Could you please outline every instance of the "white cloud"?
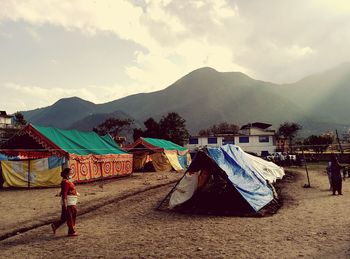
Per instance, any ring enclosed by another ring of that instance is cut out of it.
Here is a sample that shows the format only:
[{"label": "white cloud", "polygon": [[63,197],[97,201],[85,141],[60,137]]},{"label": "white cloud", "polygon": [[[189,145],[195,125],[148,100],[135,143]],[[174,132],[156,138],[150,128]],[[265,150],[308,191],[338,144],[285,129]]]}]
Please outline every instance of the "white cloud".
[{"label": "white cloud", "polygon": [[236,4],[232,9],[227,3],[225,0],[216,0],[218,1],[213,1],[213,5],[211,11],[210,11],[212,19],[215,23],[217,23],[221,25],[223,25],[225,19],[226,19],[237,16],[238,14],[238,8]]},{"label": "white cloud", "polygon": [[[61,88],[50,88],[50,82],[38,84],[47,87],[29,86],[14,86],[13,90],[24,100],[28,99],[23,93],[42,101],[36,104],[28,100],[28,108],[49,105],[59,98],[76,95],[94,102],[106,102],[132,93],[153,91],[166,87],[185,74],[201,66],[210,66],[220,71],[240,71],[260,79],[281,82],[289,82],[311,73],[350,59],[349,43],[350,39],[350,4],[344,0],[279,1],[273,0],[262,1],[230,0],[161,0],[157,1],[145,0],[139,6],[133,5],[131,1],[121,0],[116,1],[110,0],[50,0],[44,1],[32,0],[22,1],[8,0],[0,2],[0,21],[16,21],[34,26],[53,25],[62,27],[70,31],[77,30],[87,35],[87,41],[92,37],[99,37],[100,32],[112,33],[121,39],[133,42],[140,46],[140,50],[135,52],[134,59],[124,66],[125,72],[131,81],[101,86],[88,86],[70,89],[65,86]],[[43,40],[36,30],[31,28],[27,32],[38,41]],[[52,55],[48,60],[53,64],[61,63],[59,57]],[[10,98],[15,102],[15,95],[6,94]],[[17,103],[22,108],[23,103]]]},{"label": "white cloud", "polygon": [[[168,7],[175,1],[149,1],[145,12],[142,8],[133,5],[127,1],[87,1],[83,0],[73,1],[54,0],[41,2],[34,0],[24,2],[8,1],[0,7],[0,19],[10,19],[16,21],[20,20],[34,24],[41,25],[46,23],[61,26],[68,30],[77,29],[82,31],[88,35],[95,36],[97,31],[108,31],[114,33],[122,39],[134,41],[145,48],[146,53],[136,53],[135,60],[136,64],[125,69],[132,81],[132,85],[138,86],[142,92],[160,88],[170,84],[191,69],[195,69],[201,66],[214,66],[227,69],[237,66],[232,62],[233,52],[219,42],[207,43],[210,32],[197,36],[195,32],[195,21],[186,20],[178,13],[169,11]],[[193,9],[201,8],[205,10],[203,20],[212,26],[224,29],[223,25],[225,20],[236,15],[237,10],[227,5],[225,0],[218,1],[188,1],[186,7],[192,6]],[[181,67],[170,57],[181,56],[186,62]],[[30,32],[33,37],[39,38],[32,29]]]},{"label": "white cloud", "polygon": [[305,57],[306,56],[310,55],[314,52],[311,48],[307,46],[303,47],[297,45],[293,45],[289,47],[287,47],[286,52],[288,56],[292,59],[296,59]]},{"label": "white cloud", "polygon": [[41,25],[46,23],[64,27],[69,30],[76,29],[80,30],[89,35],[94,35],[98,30],[103,31],[109,31],[114,33],[123,39],[132,40],[141,44],[146,41],[149,43],[154,40],[148,35],[147,30],[142,24],[140,20],[143,12],[141,8],[133,5],[127,1],[95,1],[79,0],[75,1],[61,0],[37,1],[38,0],[18,1],[10,0],[4,1],[0,4],[0,20],[8,20],[28,22],[34,24]]},{"label": "white cloud", "polygon": [[26,29],[28,33],[36,42],[40,42],[41,41],[41,37],[40,37],[39,33],[32,28],[28,28]]}]

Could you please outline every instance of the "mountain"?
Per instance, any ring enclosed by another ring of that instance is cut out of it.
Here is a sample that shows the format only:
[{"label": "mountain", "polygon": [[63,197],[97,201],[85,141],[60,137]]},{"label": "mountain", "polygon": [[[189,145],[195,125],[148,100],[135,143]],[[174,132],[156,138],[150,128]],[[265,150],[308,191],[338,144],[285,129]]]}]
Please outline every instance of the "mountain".
[{"label": "mountain", "polygon": [[74,129],[84,131],[92,131],[94,127],[96,127],[100,124],[104,122],[106,119],[111,118],[125,119],[129,119],[134,121],[134,127],[138,128],[142,127],[142,124],[136,121],[131,117],[125,113],[121,111],[115,111],[117,112],[109,113],[98,113],[89,115],[80,120],[77,121],[68,127],[68,129]]},{"label": "mountain", "polygon": [[77,97],[71,98],[66,98],[58,100],[57,102],[50,106],[43,108],[22,112],[26,120],[34,124],[45,126],[49,126],[61,128],[65,129],[77,121],[82,119],[87,116],[96,113],[96,104],[84,100]]},{"label": "mountain", "polygon": [[345,63],[337,67],[321,73],[307,77],[291,85],[285,85],[283,91],[291,100],[294,100],[299,103],[301,108],[313,115],[313,118],[323,122],[331,123],[350,124],[350,118],[349,114],[350,108],[350,104],[349,100],[350,94],[350,63]]},{"label": "mountain", "polygon": [[225,121],[241,125],[249,122],[260,121],[270,123],[276,127],[284,121],[291,121],[301,123],[304,127],[304,131],[313,134],[321,133],[325,129],[334,129],[334,127],[341,127],[345,129],[350,125],[350,119],[347,115],[350,105],[346,101],[350,91],[347,87],[350,77],[350,64],[343,65],[320,74],[310,76],[292,84],[277,84],[256,80],[240,72],[220,72],[208,67],[198,69],[184,76],[171,85],[162,90],[150,93],[142,93],[129,96],[110,102],[102,104],[94,104],[76,97],[63,99],[50,106],[44,108],[23,112],[26,119],[35,124],[46,125],[64,128],[75,128],[79,125],[93,123],[104,116],[97,114],[109,114],[114,111],[118,111],[126,113],[137,121],[142,122],[151,116],[157,120],[169,112],[176,112],[186,119],[187,127],[192,134],[196,134],[200,129],[207,128],[213,124]]},{"label": "mountain", "polygon": [[163,115],[172,111],[177,112],[186,119],[188,128],[194,133],[215,123],[226,121],[238,124],[246,123],[252,121],[264,121],[272,123],[278,123],[285,120],[287,113],[292,121],[304,116],[302,110],[296,105],[283,96],[273,91],[272,83],[255,80],[241,73],[237,72],[221,73],[211,68],[201,68],[190,73],[163,90],[151,93],[143,94],[137,94],[107,103],[98,105],[98,111],[119,110],[128,111],[128,113],[136,119],[142,121],[151,116],[158,119]]}]

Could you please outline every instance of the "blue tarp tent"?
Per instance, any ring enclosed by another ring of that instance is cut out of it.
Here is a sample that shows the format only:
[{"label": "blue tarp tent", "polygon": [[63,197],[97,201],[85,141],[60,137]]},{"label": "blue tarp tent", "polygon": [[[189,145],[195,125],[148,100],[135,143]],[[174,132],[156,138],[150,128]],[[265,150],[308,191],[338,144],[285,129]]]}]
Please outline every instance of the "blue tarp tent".
[{"label": "blue tarp tent", "polygon": [[0,153],[0,161],[7,160],[20,160],[20,158],[16,156],[8,156],[4,154]]},{"label": "blue tarp tent", "polygon": [[[170,208],[180,205],[190,200],[197,194],[208,192],[208,186],[212,186],[219,192],[226,192],[227,203],[234,204],[247,205],[256,212],[271,202],[274,198],[274,192],[271,183],[284,176],[284,172],[282,168],[272,163],[250,155],[237,146],[229,144],[218,148],[206,148],[198,152],[184,176],[178,183],[171,194],[169,205]],[[212,188],[210,191],[212,196],[215,195]],[[214,199],[219,200],[222,196],[218,196]],[[218,187],[218,182],[221,182],[221,187]]]}]

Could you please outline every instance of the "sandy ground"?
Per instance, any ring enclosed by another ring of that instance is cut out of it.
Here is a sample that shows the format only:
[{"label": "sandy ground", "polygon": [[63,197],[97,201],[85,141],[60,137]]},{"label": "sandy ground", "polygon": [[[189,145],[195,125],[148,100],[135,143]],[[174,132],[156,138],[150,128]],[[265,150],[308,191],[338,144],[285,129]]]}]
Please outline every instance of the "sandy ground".
[{"label": "sandy ground", "polygon": [[[283,182],[282,193],[284,203],[278,213],[268,217],[225,217],[182,214],[153,210],[174,184],[156,188],[125,198],[127,194],[157,185],[173,181],[181,176],[174,173],[136,175],[128,179],[103,182],[103,188],[99,188],[99,183],[79,185],[78,189],[82,196],[79,206],[80,210],[92,211],[79,216],[77,220],[80,236],[72,238],[66,237],[67,227],[62,227],[54,237],[48,224],[0,241],[0,257],[21,258],[59,258],[65,256],[80,258],[295,258],[299,257],[310,258],[350,258],[350,178],[343,182],[343,196],[332,196],[328,189],[328,179],[319,166],[309,167],[312,188],[301,188],[306,183],[305,170],[293,168],[296,173]],[[1,191],[0,196],[1,205],[0,228],[2,235],[25,224],[30,227],[30,221],[44,218],[48,219],[59,212],[59,204],[54,195],[58,189],[41,189],[43,190]],[[105,199],[109,199],[110,204],[97,208]],[[88,203],[93,203],[95,207],[88,208]]]},{"label": "sandy ground", "polygon": [[[44,188],[42,189],[20,189],[14,190],[0,189],[0,208],[2,208],[0,214],[0,240],[6,236],[16,232],[42,225],[57,220],[60,214],[60,197],[55,196],[60,192],[60,188]],[[184,174],[180,172],[166,172],[162,173],[135,173],[131,176],[106,180],[77,185],[77,189],[80,194],[78,207],[81,214],[88,212],[101,206],[124,198],[135,193],[166,184],[176,182]]]}]

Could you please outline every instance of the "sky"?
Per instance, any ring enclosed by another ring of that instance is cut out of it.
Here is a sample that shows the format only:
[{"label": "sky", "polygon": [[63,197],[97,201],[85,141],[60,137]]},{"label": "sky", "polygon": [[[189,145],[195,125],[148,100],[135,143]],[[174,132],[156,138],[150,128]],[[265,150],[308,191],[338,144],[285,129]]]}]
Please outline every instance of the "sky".
[{"label": "sky", "polygon": [[279,83],[291,83],[311,74],[318,73],[350,60],[350,2],[346,0],[159,0],[28,0],[24,1],[8,0],[0,0],[0,109],[11,113],[48,106],[62,98],[76,96],[95,103],[103,103],[141,92],[151,92],[163,89],[193,70],[208,66],[222,72],[233,71],[240,71],[256,79]]}]

